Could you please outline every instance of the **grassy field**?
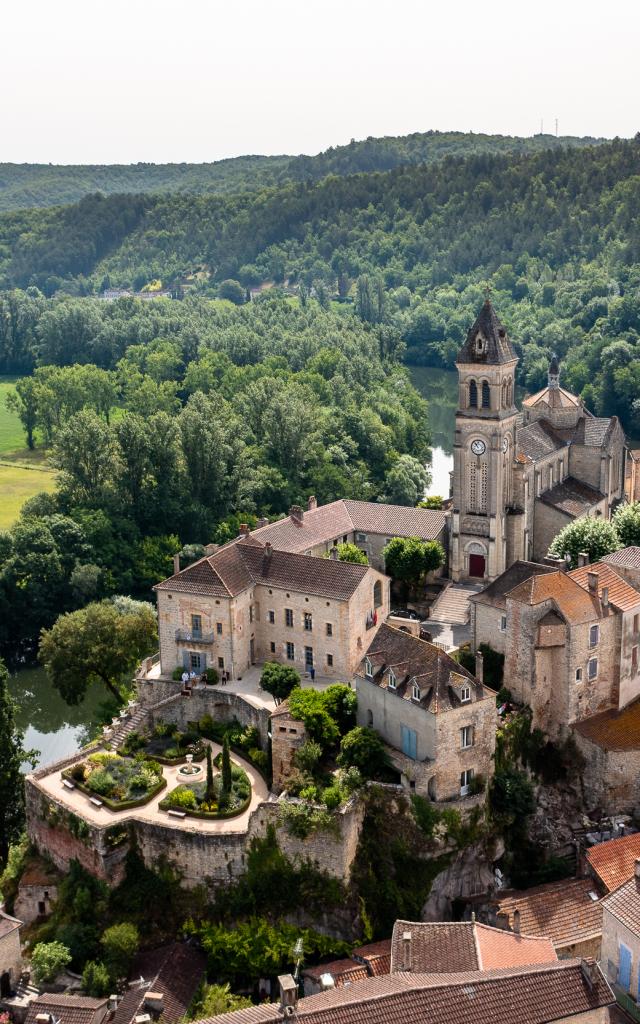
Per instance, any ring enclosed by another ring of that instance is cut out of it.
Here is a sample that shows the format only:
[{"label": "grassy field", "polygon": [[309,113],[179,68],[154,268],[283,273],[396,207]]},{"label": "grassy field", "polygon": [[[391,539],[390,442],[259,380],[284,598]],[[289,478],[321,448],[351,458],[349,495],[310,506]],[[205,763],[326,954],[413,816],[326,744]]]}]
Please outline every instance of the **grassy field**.
[{"label": "grassy field", "polygon": [[52,492],[55,487],[55,473],[47,467],[46,454],[41,448],[31,452],[26,448],[24,434],[17,416],[6,408],[5,398],[13,386],[13,378],[0,378],[0,529],[6,529],[15,521],[24,502],[35,494],[43,491]]}]

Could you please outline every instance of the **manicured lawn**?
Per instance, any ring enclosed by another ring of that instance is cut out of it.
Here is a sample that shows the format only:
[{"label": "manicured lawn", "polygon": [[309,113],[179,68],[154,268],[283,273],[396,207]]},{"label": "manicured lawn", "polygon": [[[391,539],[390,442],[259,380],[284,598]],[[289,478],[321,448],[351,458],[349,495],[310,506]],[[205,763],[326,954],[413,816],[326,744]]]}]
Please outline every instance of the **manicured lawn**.
[{"label": "manicured lawn", "polygon": [[6,396],[13,388],[13,384],[18,378],[0,377],[0,529],[8,529],[17,518],[22,506],[27,499],[42,491],[51,492],[56,488],[56,474],[47,466],[46,459],[47,454],[42,448],[31,452],[25,447],[25,437],[18,416],[7,409],[5,403]]}]

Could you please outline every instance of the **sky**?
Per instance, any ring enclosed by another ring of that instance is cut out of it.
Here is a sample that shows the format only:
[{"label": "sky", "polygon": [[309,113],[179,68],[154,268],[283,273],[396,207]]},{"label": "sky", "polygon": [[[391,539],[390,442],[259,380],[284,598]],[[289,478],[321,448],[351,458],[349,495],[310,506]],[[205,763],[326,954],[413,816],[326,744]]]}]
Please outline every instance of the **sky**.
[{"label": "sky", "polygon": [[188,0],[8,0],[3,6],[0,69],[0,161],[59,163],[204,162],[249,153],[313,153],[368,136],[399,135],[432,129],[483,132],[529,136],[541,130],[554,133],[557,117],[560,135],[630,136],[640,129],[640,77],[637,66],[640,7],[638,0],[475,0]]}]

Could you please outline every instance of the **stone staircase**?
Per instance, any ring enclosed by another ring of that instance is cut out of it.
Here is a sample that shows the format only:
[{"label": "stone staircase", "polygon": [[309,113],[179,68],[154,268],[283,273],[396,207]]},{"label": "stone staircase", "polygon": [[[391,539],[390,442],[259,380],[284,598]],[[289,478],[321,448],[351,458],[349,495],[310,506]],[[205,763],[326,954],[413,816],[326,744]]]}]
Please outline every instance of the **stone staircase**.
[{"label": "stone staircase", "polygon": [[452,584],[444,590],[431,608],[427,625],[428,629],[431,622],[447,623],[453,625],[466,625],[469,620],[469,602],[472,595],[483,589],[480,584]]},{"label": "stone staircase", "polygon": [[150,712],[155,712],[161,707],[181,700],[184,695],[179,692],[154,704],[138,706],[131,716],[123,720],[115,726],[109,740],[114,749],[119,749],[130,733],[134,731],[138,731],[144,723]]}]

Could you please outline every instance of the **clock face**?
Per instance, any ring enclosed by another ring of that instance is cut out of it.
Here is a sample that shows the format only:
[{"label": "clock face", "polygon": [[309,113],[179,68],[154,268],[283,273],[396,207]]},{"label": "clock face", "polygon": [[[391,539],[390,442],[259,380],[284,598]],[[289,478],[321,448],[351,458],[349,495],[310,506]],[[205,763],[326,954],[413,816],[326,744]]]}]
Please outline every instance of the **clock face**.
[{"label": "clock face", "polygon": [[502,445],[502,450],[505,454],[507,452],[509,444],[508,438],[506,436],[503,438]]},{"label": "clock face", "polygon": [[485,442],[479,439],[477,439],[472,442],[471,447],[472,452],[476,455],[481,455],[485,453],[486,447]]}]

